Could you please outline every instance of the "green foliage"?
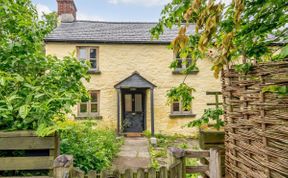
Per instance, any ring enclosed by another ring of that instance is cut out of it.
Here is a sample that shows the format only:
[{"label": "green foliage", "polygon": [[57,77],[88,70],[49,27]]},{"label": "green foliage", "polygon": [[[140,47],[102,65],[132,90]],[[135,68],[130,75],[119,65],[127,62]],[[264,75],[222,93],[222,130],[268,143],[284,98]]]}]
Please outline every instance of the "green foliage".
[{"label": "green foliage", "polygon": [[253,69],[253,64],[251,63],[246,63],[242,64],[233,65],[235,66],[235,70],[239,73],[246,74]]},{"label": "green foliage", "polygon": [[169,103],[173,103],[173,101],[179,101],[181,102],[184,109],[190,110],[191,108],[191,103],[194,98],[191,93],[197,91],[194,88],[190,87],[186,84],[185,83],[181,83],[178,87],[174,87],[167,92],[168,102]]},{"label": "green foliage", "polygon": [[[272,51],[268,48],[271,44],[287,40],[288,36],[287,32],[288,12],[288,4],[286,0],[234,0],[231,4],[225,5],[212,0],[211,1],[187,0],[181,1],[177,0],[174,0],[166,5],[162,11],[160,21],[151,31],[154,38],[158,38],[164,32],[165,28],[171,28],[175,26],[179,27],[179,35],[171,42],[171,46],[175,52],[187,53],[194,54],[192,66],[197,62],[198,58],[206,58],[210,56],[206,54],[208,49],[215,49],[214,66],[213,64],[214,76],[217,78],[222,69],[234,60],[238,60],[240,56],[244,57],[248,63],[251,60],[263,61],[267,56],[271,56]],[[186,34],[191,24],[196,25],[190,28],[195,28],[195,33],[191,35]]]},{"label": "green foliage", "polygon": [[143,134],[145,137],[150,138],[151,138],[152,134],[151,131],[147,130],[145,130]]},{"label": "green foliage", "polygon": [[187,149],[188,147],[187,143],[181,143],[179,146],[179,148],[183,149]]},{"label": "green foliage", "polygon": [[203,114],[200,119],[194,120],[188,123],[187,126],[190,127],[199,127],[203,125],[206,125],[212,121],[213,121],[217,122],[213,124],[213,127],[219,130],[223,125],[224,127],[224,122],[221,118],[221,117],[224,113],[223,109],[218,108],[214,109],[210,109],[212,108],[208,109],[205,109]]},{"label": "green foliage", "polygon": [[284,60],[282,59],[288,58],[288,45],[287,45],[281,49],[280,53],[274,56],[273,56],[272,60],[277,61]]},{"label": "green foliage", "polygon": [[[186,166],[198,166],[199,164],[198,163],[199,159],[193,158],[187,158],[186,161]],[[186,178],[197,178],[201,175],[199,173],[196,173],[192,174],[186,174]]]},{"label": "green foliage", "polygon": [[262,89],[262,92],[270,92],[278,94],[280,96],[287,96],[288,94],[288,86],[282,86],[274,85],[270,85],[272,86],[267,86]]},{"label": "green foliage", "polygon": [[54,118],[59,119],[69,112],[71,107],[87,96],[86,90],[81,80],[85,78],[88,79],[87,73],[88,69],[88,65],[81,63],[74,57],[65,57],[61,60],[53,56],[46,56],[43,41],[45,36],[54,29],[57,22],[55,13],[44,15],[43,20],[39,19],[36,11],[30,0],[19,0],[15,1],[7,0],[0,0],[0,7],[0,68],[0,130],[26,130],[31,129],[36,130],[40,127],[44,128],[53,124]]},{"label": "green foliage", "polygon": [[93,129],[93,124],[89,123],[84,124],[78,124],[74,125],[72,129],[66,129],[61,132],[61,154],[68,154],[73,155],[74,159],[74,166],[77,167],[86,172],[93,170],[100,171],[110,166],[112,160],[116,155],[119,149],[122,144],[122,140],[116,138],[116,134],[113,130],[97,129]]}]

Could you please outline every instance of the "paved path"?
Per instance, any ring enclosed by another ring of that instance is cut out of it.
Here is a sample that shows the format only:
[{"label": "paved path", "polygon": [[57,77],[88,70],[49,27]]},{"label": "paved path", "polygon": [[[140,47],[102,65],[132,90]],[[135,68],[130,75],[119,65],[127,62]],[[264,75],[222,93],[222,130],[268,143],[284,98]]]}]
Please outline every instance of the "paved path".
[{"label": "paved path", "polygon": [[149,144],[148,139],[146,138],[140,137],[136,137],[134,138],[125,138],[124,145],[122,145],[121,150],[118,154],[118,157],[113,161],[112,166],[113,169],[117,169],[121,171],[123,171],[129,168],[133,170],[137,170],[139,168],[148,168],[150,163]]}]

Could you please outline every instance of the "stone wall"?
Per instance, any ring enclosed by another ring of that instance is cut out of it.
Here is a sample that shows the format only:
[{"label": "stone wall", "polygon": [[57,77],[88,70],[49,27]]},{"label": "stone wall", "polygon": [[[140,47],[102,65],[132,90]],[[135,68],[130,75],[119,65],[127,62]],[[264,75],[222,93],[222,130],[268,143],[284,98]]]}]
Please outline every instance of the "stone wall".
[{"label": "stone wall", "polygon": [[[183,80],[185,76],[183,75],[172,74],[172,70],[168,67],[173,59],[173,51],[168,49],[166,45],[145,45],[113,44],[82,44],[60,43],[49,43],[45,45],[47,54],[55,55],[61,58],[70,54],[76,50],[76,46],[95,46],[99,47],[99,68],[102,74],[97,74],[91,75],[91,79],[89,83],[85,82],[85,84],[89,90],[100,90],[100,114],[103,118],[98,125],[104,127],[112,127],[116,129],[117,119],[117,93],[114,87],[114,85],[129,76],[135,71],[137,71],[145,78],[157,86],[154,93],[155,115],[155,129],[156,133],[171,134],[181,134],[190,135],[194,134],[197,129],[183,128],[183,125],[196,118],[190,117],[169,118],[171,106],[167,105],[167,100],[166,93],[171,87],[179,85]],[[193,113],[198,117],[202,115],[204,109],[207,108],[207,103],[215,102],[215,97],[206,95],[206,91],[221,91],[221,85],[220,80],[215,79],[211,70],[211,63],[207,60],[200,60],[198,66],[200,70],[199,73],[189,75],[186,80],[189,85],[194,87],[197,91],[192,94],[195,98],[192,105]],[[150,129],[150,95],[148,90],[147,93],[147,128]]]}]

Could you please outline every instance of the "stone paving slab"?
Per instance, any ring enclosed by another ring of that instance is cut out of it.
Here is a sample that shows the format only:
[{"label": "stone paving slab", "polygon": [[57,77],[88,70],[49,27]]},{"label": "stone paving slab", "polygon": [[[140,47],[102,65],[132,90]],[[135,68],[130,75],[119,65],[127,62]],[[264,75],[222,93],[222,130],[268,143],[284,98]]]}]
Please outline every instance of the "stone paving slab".
[{"label": "stone paving slab", "polygon": [[150,163],[149,144],[149,142],[147,138],[141,137],[135,137],[131,138],[127,137],[129,138],[125,138],[124,143],[121,148],[120,151],[115,159],[112,164],[112,169],[117,169],[120,171],[124,171],[127,169],[137,170],[139,168],[148,168]]}]

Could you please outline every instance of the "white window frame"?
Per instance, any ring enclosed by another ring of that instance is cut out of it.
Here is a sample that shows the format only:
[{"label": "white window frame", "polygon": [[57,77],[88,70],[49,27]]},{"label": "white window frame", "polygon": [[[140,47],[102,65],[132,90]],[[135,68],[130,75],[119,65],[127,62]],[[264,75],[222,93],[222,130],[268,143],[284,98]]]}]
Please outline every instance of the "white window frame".
[{"label": "white window frame", "polygon": [[[190,103],[191,109],[189,111],[185,111],[182,106],[182,103],[179,101],[174,101],[171,105],[171,114],[174,115],[179,115],[192,114],[192,103]],[[174,111],[174,106],[173,108],[174,103],[179,103],[179,111]]]},{"label": "white window frame", "polygon": [[[89,61],[91,60],[95,60],[96,62],[96,68],[92,68],[92,65],[91,68],[90,67],[89,71],[99,71],[99,47],[95,46],[77,46],[77,56],[78,60],[83,60],[91,62]],[[86,57],[85,59],[81,58],[80,57],[80,49],[82,48],[86,49]],[[90,51],[91,49],[95,49],[96,51],[96,58],[90,58]]]},{"label": "white window frame", "polygon": [[187,65],[183,65],[184,60],[185,61],[189,61],[192,62],[192,58],[183,58],[185,59],[176,56],[179,56],[176,54],[174,54],[174,60],[178,62],[179,61],[181,61],[181,68],[177,68],[177,66],[174,71],[180,72],[186,70],[187,69]]},{"label": "white window frame", "polygon": [[[88,102],[83,102],[79,103],[77,108],[78,112],[78,117],[95,117],[100,116],[100,91],[98,90],[91,90],[90,92],[89,90],[90,98],[92,93],[96,93],[97,97],[97,102],[91,102],[91,100],[87,101]],[[80,105],[82,104],[86,104],[87,106],[87,112],[81,112],[80,107],[81,107]],[[91,112],[91,105],[93,104],[97,104],[97,112]]]}]

